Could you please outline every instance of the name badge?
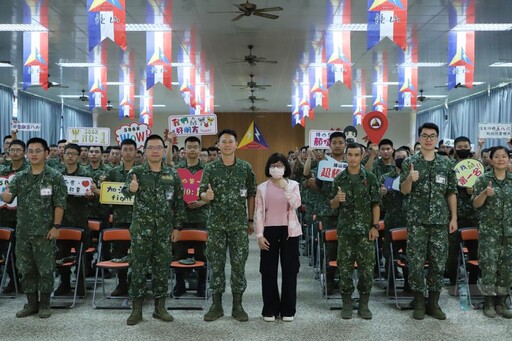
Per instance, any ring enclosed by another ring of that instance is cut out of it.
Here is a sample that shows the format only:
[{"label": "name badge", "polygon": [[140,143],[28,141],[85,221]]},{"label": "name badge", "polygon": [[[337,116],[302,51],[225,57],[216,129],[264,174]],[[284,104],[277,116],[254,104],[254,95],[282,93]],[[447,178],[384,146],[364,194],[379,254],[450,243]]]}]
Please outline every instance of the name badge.
[{"label": "name badge", "polygon": [[166,194],[166,200],[172,200],[173,198],[173,191],[167,191]]},{"label": "name badge", "polygon": [[447,180],[445,176],[441,175],[436,175],[436,177],[435,182],[441,184],[446,184]]},{"label": "name badge", "polygon": [[42,188],[40,192],[40,195],[43,196],[51,196],[52,194],[52,188],[50,187],[45,187],[47,188]]},{"label": "name badge", "polygon": [[247,189],[243,188],[244,189],[240,189],[240,196],[242,197],[246,197],[247,195]]}]

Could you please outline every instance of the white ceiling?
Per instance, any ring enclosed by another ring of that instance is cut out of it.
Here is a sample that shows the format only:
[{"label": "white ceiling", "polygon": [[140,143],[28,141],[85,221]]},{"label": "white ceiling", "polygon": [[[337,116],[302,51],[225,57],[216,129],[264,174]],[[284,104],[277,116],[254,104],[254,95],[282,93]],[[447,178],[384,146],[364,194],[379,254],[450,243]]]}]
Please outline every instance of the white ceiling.
[{"label": "white ceiling", "polygon": [[[213,67],[215,75],[215,92],[216,112],[240,112],[252,104],[248,101],[237,101],[250,96],[250,91],[231,86],[246,83],[253,72],[255,81],[260,84],[271,84],[270,88],[255,91],[255,97],[266,98],[269,102],[255,102],[262,112],[290,112],[291,82],[293,73],[298,66],[299,55],[303,51],[312,28],[325,30],[326,20],[325,0],[252,0],[259,8],[281,6],[284,10],[280,12],[271,12],[281,16],[275,20],[251,16],[236,22],[230,21],[237,14],[208,14],[209,11],[234,11],[233,3],[240,3],[244,0],[174,0],[172,21],[173,35],[173,58],[176,59],[178,48],[184,31],[195,28],[206,57],[206,62]],[[49,39],[50,79],[55,82],[61,82],[70,88],[50,88],[47,92],[37,88],[29,88],[30,92],[59,101],[58,95],[81,95],[81,89],[87,89],[88,74],[86,69],[61,69],[56,64],[60,60],[86,63],[88,45],[86,0],[49,0]],[[512,61],[512,32],[476,32],[476,63],[474,80],[487,83],[472,89],[459,88],[449,91],[441,86],[447,82],[447,67],[419,68],[419,88],[424,90],[424,95],[448,95],[450,100],[462,97],[512,79],[512,68],[489,68],[489,64],[499,61]],[[448,0],[409,0],[408,24],[418,26],[419,62],[447,62],[448,26]],[[385,40],[370,51],[366,51],[366,32],[351,32],[352,60],[354,67],[367,69],[367,75],[371,75],[372,63],[372,51],[386,50],[389,56],[389,81],[397,81],[396,59],[398,49],[390,40]],[[476,23],[512,23],[512,0],[476,0]],[[0,60],[8,60],[14,63],[18,81],[22,79],[22,33],[0,32]],[[189,113],[176,85],[171,92],[159,84],[154,93],[154,104],[166,104],[166,108],[155,108],[155,113],[176,114]],[[353,109],[339,107],[344,104],[352,104],[352,91],[338,83],[330,89],[329,112],[351,113]],[[0,5],[0,23],[22,23],[22,0],[1,0]],[[145,67],[145,32],[127,32],[127,45],[135,50],[136,71]],[[145,23],[146,0],[126,0],[127,23]],[[253,54],[272,60],[278,60],[278,64],[260,64],[251,67],[247,63],[228,64],[232,57],[241,58],[248,54],[247,44],[254,44]],[[118,47],[109,42],[109,81],[119,81]],[[366,23],[366,0],[352,0],[352,23]],[[12,68],[0,68],[0,83],[11,85],[16,83]],[[108,86],[108,96],[115,108],[118,101],[118,86]],[[387,105],[392,108],[397,96],[397,86],[390,85]],[[75,99],[64,99],[65,103],[85,109],[82,102]],[[443,102],[433,99],[424,102],[420,110]],[[371,94],[371,76],[367,76],[367,94]],[[177,81],[177,74],[174,69],[173,81]],[[321,113],[323,109],[318,108],[316,112]]]}]

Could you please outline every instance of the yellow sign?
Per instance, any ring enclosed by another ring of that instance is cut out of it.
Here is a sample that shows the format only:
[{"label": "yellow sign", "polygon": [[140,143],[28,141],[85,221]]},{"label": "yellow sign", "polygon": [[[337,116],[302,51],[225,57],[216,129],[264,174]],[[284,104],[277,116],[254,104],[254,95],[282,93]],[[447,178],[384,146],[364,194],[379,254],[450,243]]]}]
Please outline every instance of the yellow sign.
[{"label": "yellow sign", "polygon": [[482,163],[477,160],[473,159],[465,159],[460,161],[456,164],[454,168],[458,182],[458,186],[465,187],[473,187],[478,177],[480,177],[484,172],[484,167]]},{"label": "yellow sign", "polygon": [[121,205],[134,205],[134,197],[128,198],[123,195],[121,191],[124,185],[124,182],[102,182],[100,192],[100,203],[104,204]]}]

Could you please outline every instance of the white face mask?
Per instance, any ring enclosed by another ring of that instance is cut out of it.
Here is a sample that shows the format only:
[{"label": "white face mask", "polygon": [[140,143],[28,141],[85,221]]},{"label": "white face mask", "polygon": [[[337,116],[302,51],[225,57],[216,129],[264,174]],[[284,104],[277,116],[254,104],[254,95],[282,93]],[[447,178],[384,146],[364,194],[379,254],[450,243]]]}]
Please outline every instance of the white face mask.
[{"label": "white face mask", "polygon": [[285,168],[271,167],[269,169],[269,174],[275,179],[279,179],[283,177],[285,170]]}]

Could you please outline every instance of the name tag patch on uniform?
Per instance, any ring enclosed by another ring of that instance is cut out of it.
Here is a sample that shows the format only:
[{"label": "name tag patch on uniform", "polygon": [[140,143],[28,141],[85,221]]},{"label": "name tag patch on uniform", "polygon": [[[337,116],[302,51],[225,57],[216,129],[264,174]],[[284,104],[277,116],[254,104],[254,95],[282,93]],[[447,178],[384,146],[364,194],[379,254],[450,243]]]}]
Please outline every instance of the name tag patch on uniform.
[{"label": "name tag patch on uniform", "polygon": [[242,197],[246,197],[247,195],[247,189],[243,188],[244,189],[240,189],[240,196]]},{"label": "name tag patch on uniform", "polygon": [[436,180],[435,178],[436,183],[442,184],[446,184],[447,180],[445,176],[441,175],[436,175]]},{"label": "name tag patch on uniform", "polygon": [[42,196],[51,196],[52,194],[52,187],[46,187],[41,189],[40,194]]},{"label": "name tag patch on uniform", "polygon": [[167,191],[166,194],[166,200],[172,200],[173,198],[173,191]]}]

